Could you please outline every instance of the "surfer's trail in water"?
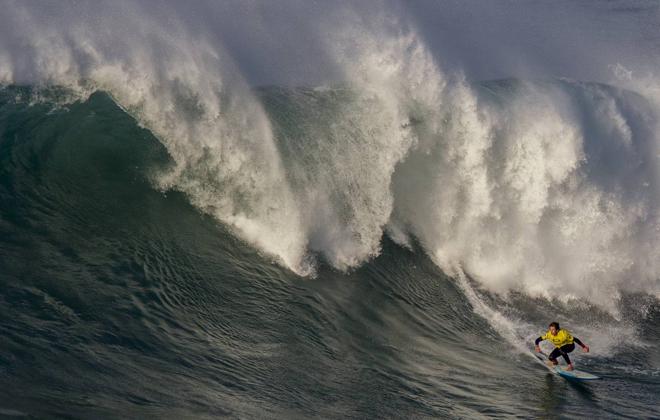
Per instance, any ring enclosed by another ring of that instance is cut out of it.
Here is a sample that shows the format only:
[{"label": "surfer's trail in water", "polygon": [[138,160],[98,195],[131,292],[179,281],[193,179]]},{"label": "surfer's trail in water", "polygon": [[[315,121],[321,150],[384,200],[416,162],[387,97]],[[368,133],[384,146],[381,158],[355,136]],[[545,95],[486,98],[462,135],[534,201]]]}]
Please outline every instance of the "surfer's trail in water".
[{"label": "surfer's trail in water", "polygon": [[[539,417],[572,416],[649,418],[659,415],[660,371],[660,79],[660,7],[654,2],[549,2],[542,4],[459,2],[347,2],[320,4],[309,2],[201,2],[185,7],[175,2],[0,2],[0,416],[99,418],[298,418]],[[552,321],[559,321],[591,346],[589,354],[570,354],[577,367],[602,378],[584,386],[548,374],[530,352],[534,340]]]}]

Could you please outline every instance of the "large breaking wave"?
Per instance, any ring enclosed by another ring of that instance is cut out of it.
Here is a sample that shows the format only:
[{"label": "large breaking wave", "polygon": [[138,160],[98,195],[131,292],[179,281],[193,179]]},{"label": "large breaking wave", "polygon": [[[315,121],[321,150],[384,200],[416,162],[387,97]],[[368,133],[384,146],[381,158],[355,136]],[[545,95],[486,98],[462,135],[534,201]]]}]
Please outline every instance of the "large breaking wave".
[{"label": "large breaking wave", "polygon": [[[368,23],[347,8],[331,13],[318,31],[328,34],[318,41],[339,82],[315,87],[251,89],[235,61],[209,29],[166,18],[167,10],[149,17],[145,9],[126,3],[105,11],[106,21],[74,20],[60,10],[44,17],[22,3],[12,3],[0,20],[4,27],[0,44],[0,83],[65,86],[78,99],[102,89],[162,142],[173,160],[173,166],[154,177],[157,188],[183,191],[195,206],[227,225],[240,237],[298,274],[312,275],[321,260],[341,270],[351,269],[378,255],[384,233],[403,245],[417,240],[437,265],[450,274],[466,273],[487,288],[500,292],[516,290],[537,296],[586,299],[614,310],[621,291],[660,294],[660,173],[659,102],[652,83],[642,88],[638,81],[620,79],[618,86],[559,79],[469,82],[460,73],[445,71],[412,26],[384,13]],[[89,4],[76,13],[97,15]]]}]

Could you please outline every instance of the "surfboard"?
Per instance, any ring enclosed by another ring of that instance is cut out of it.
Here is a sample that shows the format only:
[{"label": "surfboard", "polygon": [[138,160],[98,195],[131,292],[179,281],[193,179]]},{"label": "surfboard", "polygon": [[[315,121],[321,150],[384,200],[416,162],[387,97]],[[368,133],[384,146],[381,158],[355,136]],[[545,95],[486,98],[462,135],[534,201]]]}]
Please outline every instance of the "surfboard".
[{"label": "surfboard", "polygon": [[547,359],[547,355],[543,352],[539,353],[534,352],[534,354],[541,363],[552,372],[564,378],[569,380],[580,381],[588,381],[602,379],[597,376],[587,372],[575,369],[571,371],[568,371],[563,368],[564,367],[558,366],[551,367],[546,364]]}]

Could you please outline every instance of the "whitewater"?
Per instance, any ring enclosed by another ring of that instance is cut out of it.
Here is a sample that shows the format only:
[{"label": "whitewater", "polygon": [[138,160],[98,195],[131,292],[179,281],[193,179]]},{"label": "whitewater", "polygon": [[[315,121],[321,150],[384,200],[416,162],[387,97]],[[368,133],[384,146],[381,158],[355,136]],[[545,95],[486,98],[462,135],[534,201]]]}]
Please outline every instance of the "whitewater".
[{"label": "whitewater", "polygon": [[[280,5],[201,2],[187,10],[173,2],[65,2],[58,5],[2,0],[0,19],[0,358],[0,414],[9,417],[386,417],[656,417],[660,382],[660,88],[657,61],[660,9],[651,1],[572,4],[486,5],[478,2],[435,4],[397,2],[316,4],[291,1]],[[587,387],[552,377],[530,357],[531,342],[557,320],[590,345],[592,353],[572,356],[579,365],[605,379]]]}]

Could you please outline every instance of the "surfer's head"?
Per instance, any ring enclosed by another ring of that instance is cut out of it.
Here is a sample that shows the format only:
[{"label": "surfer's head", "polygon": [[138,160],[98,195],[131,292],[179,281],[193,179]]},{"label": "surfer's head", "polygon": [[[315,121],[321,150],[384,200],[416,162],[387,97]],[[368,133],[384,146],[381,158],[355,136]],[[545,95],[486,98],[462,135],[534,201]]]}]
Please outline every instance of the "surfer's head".
[{"label": "surfer's head", "polygon": [[557,322],[551,322],[549,325],[549,329],[552,335],[556,335],[557,333],[560,329],[559,323]]}]

